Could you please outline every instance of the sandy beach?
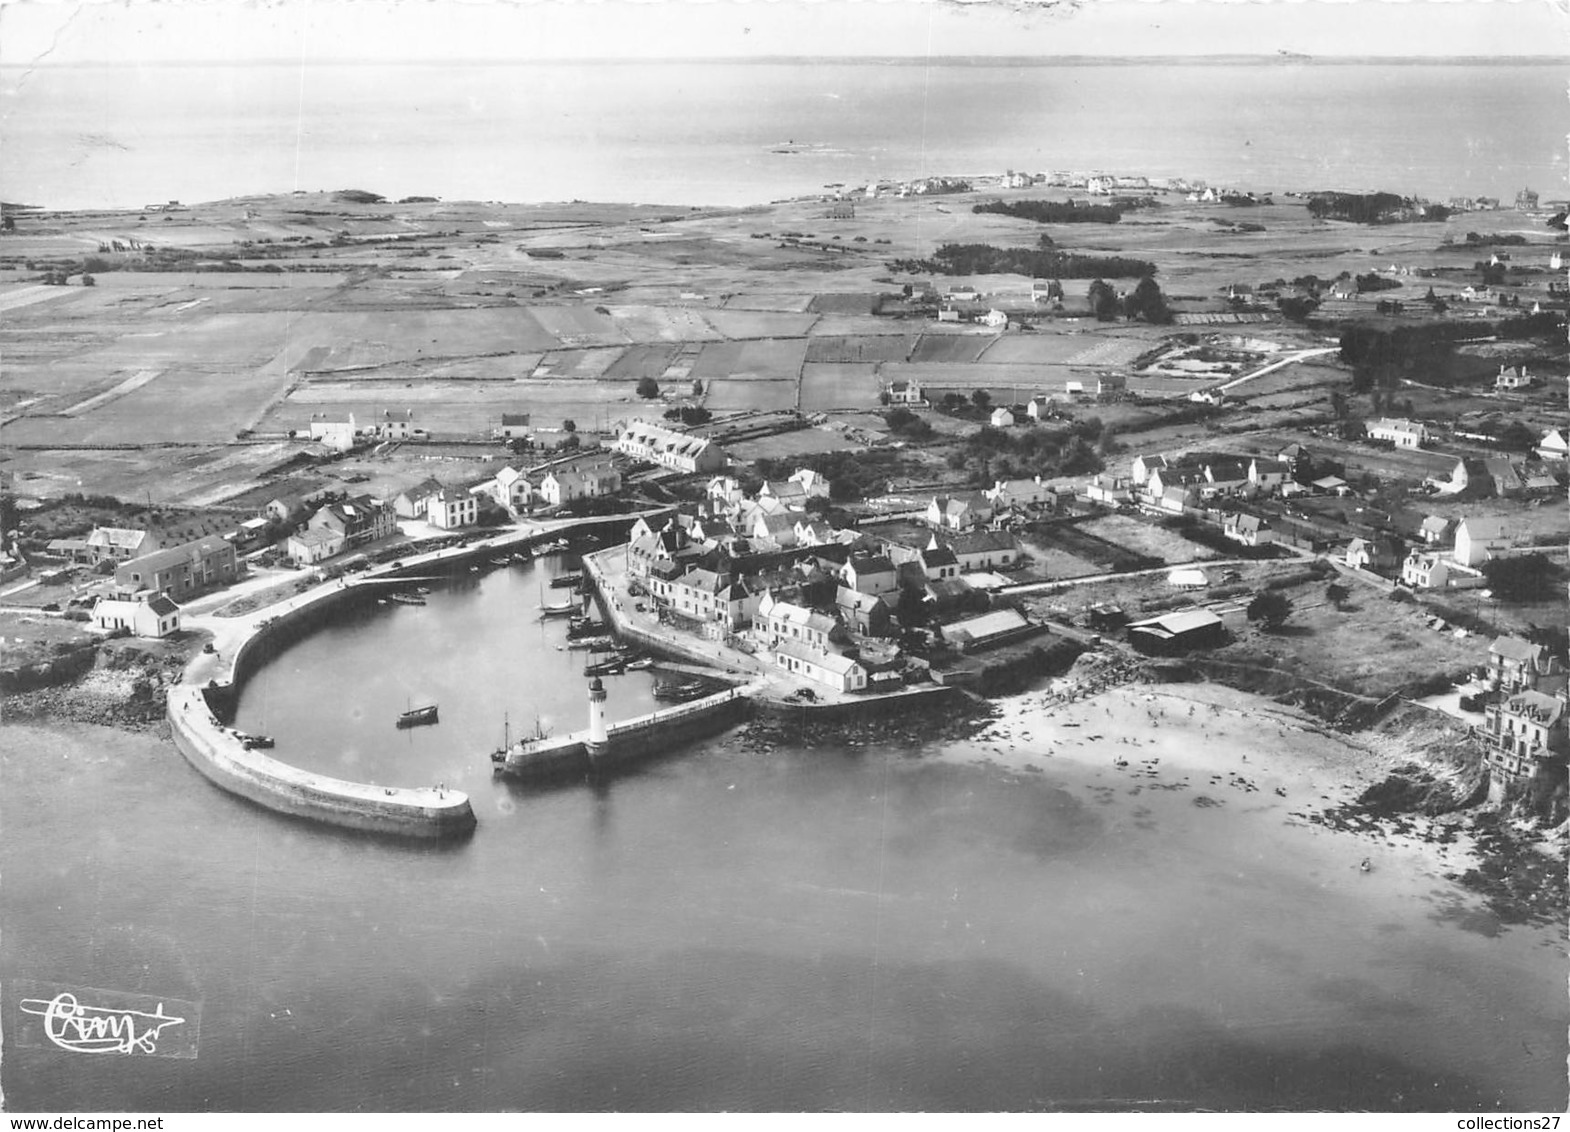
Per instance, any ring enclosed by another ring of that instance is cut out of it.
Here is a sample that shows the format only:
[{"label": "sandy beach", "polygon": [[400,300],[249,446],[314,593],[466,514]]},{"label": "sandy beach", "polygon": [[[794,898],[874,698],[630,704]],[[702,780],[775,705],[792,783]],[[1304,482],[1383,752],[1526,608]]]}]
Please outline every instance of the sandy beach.
[{"label": "sandy beach", "polygon": [[[1382,745],[1360,743],[1332,732],[1305,712],[1214,683],[1128,684],[1089,693],[1072,677],[1051,681],[1049,687],[998,701],[996,718],[973,738],[945,745],[938,757],[949,761],[988,764],[1023,773],[1060,773],[1089,778],[1085,788],[1148,801],[1162,793],[1182,798],[1194,809],[1230,808],[1290,825],[1312,824],[1318,815],[1347,803],[1409,759]],[[1472,844],[1450,821],[1412,816],[1412,834],[1389,830],[1347,839],[1345,850],[1354,865],[1366,856],[1375,870],[1384,865],[1438,876],[1462,866]]]}]

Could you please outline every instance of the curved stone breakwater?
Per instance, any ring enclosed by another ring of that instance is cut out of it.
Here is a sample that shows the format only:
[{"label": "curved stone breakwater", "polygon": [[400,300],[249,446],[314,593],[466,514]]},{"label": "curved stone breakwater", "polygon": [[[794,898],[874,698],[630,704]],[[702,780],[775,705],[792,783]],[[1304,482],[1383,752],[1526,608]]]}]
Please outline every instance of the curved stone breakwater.
[{"label": "curved stone breakwater", "polygon": [[267,808],[352,829],[405,836],[440,838],[470,833],[478,823],[466,793],[438,786],[426,788],[389,788],[312,774],[247,748],[237,733],[223,724],[217,713],[229,710],[269,638],[301,625],[369,580],[394,577],[438,564],[448,564],[489,553],[524,540],[506,539],[408,556],[393,566],[370,570],[349,581],[329,582],[250,617],[235,620],[234,633],[219,643],[218,653],[200,655],[188,665],[179,684],[169,692],[167,714],[175,744],[196,769],[215,784]]}]

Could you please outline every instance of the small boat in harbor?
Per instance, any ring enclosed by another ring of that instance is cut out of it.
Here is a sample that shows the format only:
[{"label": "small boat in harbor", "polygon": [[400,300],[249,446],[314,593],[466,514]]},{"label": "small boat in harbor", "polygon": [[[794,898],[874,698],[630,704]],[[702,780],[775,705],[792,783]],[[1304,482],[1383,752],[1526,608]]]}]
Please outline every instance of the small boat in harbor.
[{"label": "small boat in harbor", "polygon": [[568,649],[579,650],[605,651],[614,647],[615,643],[614,638],[608,635],[594,636],[569,640],[567,644]]},{"label": "small boat in harbor", "polygon": [[653,698],[666,702],[683,702],[702,697],[708,690],[707,682],[700,680],[690,680],[681,682],[667,681],[657,682],[652,692]]},{"label": "small boat in harbor", "polygon": [[567,588],[579,586],[583,580],[583,575],[580,571],[561,574],[552,579],[549,585],[553,588]]},{"label": "small boat in harbor", "polygon": [[511,557],[511,562],[515,564],[526,564],[532,561],[534,555],[526,546],[518,551],[514,552]]},{"label": "small boat in harbor", "polygon": [[645,670],[651,668],[654,663],[654,658],[647,656],[640,656],[626,662],[626,668],[629,670]]},{"label": "small boat in harbor", "polygon": [[402,729],[425,725],[432,725],[438,723],[438,705],[432,704],[416,708],[412,708],[400,714],[396,724],[397,728]]},{"label": "small boat in harbor", "polygon": [[576,603],[569,603],[561,605],[555,605],[541,604],[539,608],[542,618],[551,618],[572,617],[576,611]]},{"label": "small boat in harbor", "polygon": [[626,670],[627,662],[618,656],[603,661],[586,664],[583,671],[584,676],[619,675]]},{"label": "small boat in harbor", "polygon": [[389,595],[387,600],[394,603],[409,605],[422,606],[426,604],[424,598],[417,594],[395,592]]},{"label": "small boat in harbor", "polygon": [[247,750],[256,749],[269,749],[275,747],[275,742],[273,738],[267,735],[253,734],[235,731],[234,735],[240,742],[243,748]]}]

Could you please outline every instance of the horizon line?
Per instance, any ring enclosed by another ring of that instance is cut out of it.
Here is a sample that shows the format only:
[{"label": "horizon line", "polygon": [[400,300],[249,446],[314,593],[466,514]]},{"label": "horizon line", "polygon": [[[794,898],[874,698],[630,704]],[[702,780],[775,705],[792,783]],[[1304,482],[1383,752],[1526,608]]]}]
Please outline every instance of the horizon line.
[{"label": "horizon line", "polygon": [[1065,54],[847,55],[782,54],[727,56],[647,56],[467,57],[429,58],[413,57],[371,58],[327,57],[302,60],[298,57],[261,57],[253,59],[86,59],[66,61],[0,62],[0,67],[32,70],[83,67],[125,68],[155,66],[180,67],[291,66],[491,66],[643,64],[652,65],[802,63],[912,65],[931,64],[1041,66],[1054,65],[1140,65],[1201,63],[1214,65],[1272,63],[1280,64],[1383,65],[1424,64],[1479,65],[1513,62],[1533,65],[1570,64],[1570,51],[1555,54],[1433,55],[1332,55],[1283,52],[1258,54],[1237,53],[1148,55]]}]

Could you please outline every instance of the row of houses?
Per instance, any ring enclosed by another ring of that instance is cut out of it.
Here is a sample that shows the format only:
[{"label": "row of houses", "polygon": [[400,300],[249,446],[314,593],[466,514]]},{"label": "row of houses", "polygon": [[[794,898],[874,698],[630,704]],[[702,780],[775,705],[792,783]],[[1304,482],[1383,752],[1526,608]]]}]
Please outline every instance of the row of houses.
[{"label": "row of houses", "polygon": [[726,453],[707,438],[683,432],[637,418],[619,429],[615,445],[616,450],[632,458],[688,474],[722,471],[730,461]]}]

